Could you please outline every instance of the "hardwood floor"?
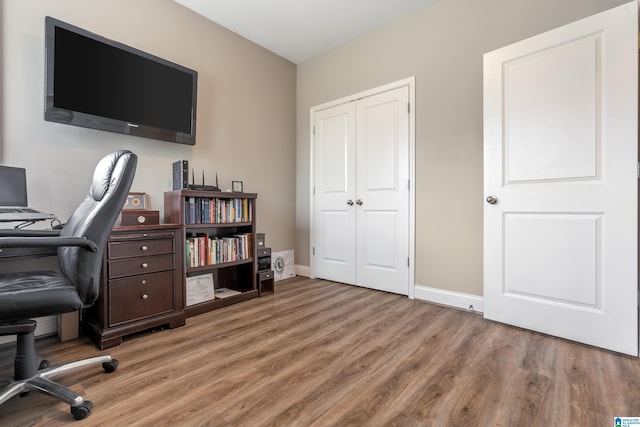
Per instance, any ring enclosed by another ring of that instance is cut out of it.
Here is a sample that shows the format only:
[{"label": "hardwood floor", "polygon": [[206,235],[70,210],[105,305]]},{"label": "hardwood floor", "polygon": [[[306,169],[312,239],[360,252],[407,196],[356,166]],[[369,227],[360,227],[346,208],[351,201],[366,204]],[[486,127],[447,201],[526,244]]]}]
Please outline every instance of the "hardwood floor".
[{"label": "hardwood floor", "polygon": [[[640,359],[629,357],[484,320],[481,315],[412,300],[405,297],[325,281],[297,278],[277,283],[275,294],[187,319],[187,325],[178,329],[150,332],[129,337],[120,346],[101,352],[85,338],[59,344],[56,338],[39,339],[37,345],[53,364],[109,352],[122,363],[114,374],[104,374],[100,368],[81,370],[58,380],[94,402],[94,410],[86,420],[74,421],[66,405],[34,392],[24,398],[14,398],[0,407],[0,425],[23,426],[162,426],[546,426],[612,426],[614,416],[640,416]],[[12,375],[12,346],[0,347],[0,379]]]}]

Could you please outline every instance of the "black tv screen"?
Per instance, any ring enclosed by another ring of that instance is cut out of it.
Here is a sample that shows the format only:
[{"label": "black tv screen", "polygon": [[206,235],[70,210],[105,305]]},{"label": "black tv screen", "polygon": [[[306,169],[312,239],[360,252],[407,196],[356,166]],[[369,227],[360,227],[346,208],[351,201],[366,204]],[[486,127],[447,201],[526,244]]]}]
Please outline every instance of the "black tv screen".
[{"label": "black tv screen", "polygon": [[197,72],[125,45],[102,37],[50,17],[45,17],[46,41],[45,120],[60,123],[186,144],[195,145],[195,137],[197,85]]}]

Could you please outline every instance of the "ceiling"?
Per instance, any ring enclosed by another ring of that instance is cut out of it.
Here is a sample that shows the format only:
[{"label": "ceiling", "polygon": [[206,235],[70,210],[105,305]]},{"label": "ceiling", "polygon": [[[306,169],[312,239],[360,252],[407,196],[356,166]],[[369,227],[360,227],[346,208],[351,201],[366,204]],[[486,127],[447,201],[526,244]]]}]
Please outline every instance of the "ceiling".
[{"label": "ceiling", "polygon": [[420,9],[437,0],[173,0],[178,3],[267,49],[297,64],[357,37],[369,31]]}]

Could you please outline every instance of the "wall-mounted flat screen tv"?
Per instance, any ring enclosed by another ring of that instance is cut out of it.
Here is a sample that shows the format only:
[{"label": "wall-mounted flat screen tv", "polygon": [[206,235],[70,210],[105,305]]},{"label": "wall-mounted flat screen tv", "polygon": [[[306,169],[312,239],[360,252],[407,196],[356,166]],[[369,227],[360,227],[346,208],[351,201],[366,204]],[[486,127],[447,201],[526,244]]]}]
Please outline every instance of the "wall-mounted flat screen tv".
[{"label": "wall-mounted flat screen tv", "polygon": [[161,140],[191,145],[195,144],[197,85],[197,72],[193,70],[100,36],[50,17],[45,17],[46,43],[45,110],[45,120],[60,123]]}]

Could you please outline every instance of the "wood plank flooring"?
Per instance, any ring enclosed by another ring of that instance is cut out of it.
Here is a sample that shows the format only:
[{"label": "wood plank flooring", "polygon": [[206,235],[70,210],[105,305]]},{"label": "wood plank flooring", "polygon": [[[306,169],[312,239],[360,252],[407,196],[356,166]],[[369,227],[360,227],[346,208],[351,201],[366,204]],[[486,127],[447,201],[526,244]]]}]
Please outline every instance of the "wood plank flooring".
[{"label": "wood plank flooring", "polygon": [[[38,340],[38,346],[53,364],[109,352],[122,363],[114,374],[104,374],[100,368],[83,370],[58,379],[95,403],[88,419],[74,422],[67,405],[35,392],[24,398],[14,398],[0,407],[0,425],[15,426],[314,426],[612,426],[614,416],[640,416],[640,359],[625,356],[485,320],[480,315],[413,300],[404,297],[325,281],[297,278],[277,283],[275,294],[187,319],[187,325],[178,329],[149,332],[127,338],[120,346],[101,352],[85,338],[59,344],[54,337]],[[13,347],[0,346],[0,379],[11,376]]]}]

